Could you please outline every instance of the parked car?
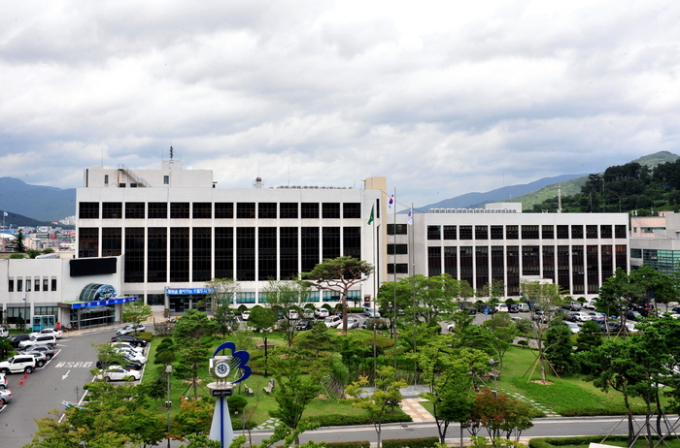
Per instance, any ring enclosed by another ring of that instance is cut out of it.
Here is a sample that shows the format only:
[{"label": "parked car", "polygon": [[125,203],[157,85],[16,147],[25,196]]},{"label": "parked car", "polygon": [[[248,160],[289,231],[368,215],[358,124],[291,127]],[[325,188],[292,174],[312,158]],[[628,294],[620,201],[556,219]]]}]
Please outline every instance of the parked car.
[{"label": "parked car", "polygon": [[53,347],[45,346],[37,346],[32,349],[32,351],[37,351],[41,352],[45,354],[47,360],[51,359],[56,353],[56,351]]},{"label": "parked car", "polygon": [[[127,361],[126,359],[126,363],[124,367],[124,368],[128,370],[140,370],[144,367],[141,363],[133,361]],[[99,359],[96,363],[96,368],[99,369],[103,369],[105,368],[104,363],[100,360]]]},{"label": "parked car", "polygon": [[520,312],[529,312],[531,311],[530,306],[526,303],[523,302],[521,303],[516,304],[519,311]]},{"label": "parked car", "polygon": [[471,315],[475,315],[477,314],[477,310],[473,303],[469,302],[464,302],[460,304],[460,310],[468,312]]},{"label": "parked car", "polygon": [[583,308],[593,310],[597,309],[596,308],[595,301],[586,301],[588,302],[584,303]]},{"label": "parked car", "polygon": [[38,332],[34,332],[29,335],[30,336],[47,335],[51,335],[55,337],[55,339],[61,339],[62,335],[62,331],[50,328],[48,329],[44,329]]},{"label": "parked car", "polygon": [[3,406],[9,403],[12,399],[12,394],[11,390],[7,389],[0,389],[0,406]]},{"label": "parked car", "polygon": [[11,343],[14,348],[18,348],[20,343],[20,342],[25,341],[30,339],[30,336],[27,334],[20,334],[16,335],[13,335],[9,337]]},{"label": "parked car", "polygon": [[30,338],[19,343],[19,349],[24,350],[38,346],[43,346],[48,345],[53,347],[57,344],[56,338],[52,335],[42,335],[30,336]]},{"label": "parked car", "polygon": [[132,345],[139,347],[147,347],[147,341],[143,339],[130,335],[118,335],[111,338],[110,342],[123,341],[130,343]]},{"label": "parked car", "polygon": [[243,310],[241,313],[241,318],[245,321],[247,321],[249,319],[250,315],[250,310]]},{"label": "parked car", "polygon": [[576,334],[580,332],[581,331],[581,327],[577,324],[573,322],[565,322],[565,323],[569,328],[572,333],[572,334]]},{"label": "parked car", "polygon": [[508,311],[510,313],[519,313],[519,308],[518,304],[511,304],[510,306],[509,304]]},{"label": "parked car", "polygon": [[0,327],[0,337],[9,337],[9,330],[3,327]]},{"label": "parked car", "polygon": [[637,321],[645,317],[638,311],[628,310],[625,315],[626,319],[631,320]]},{"label": "parked car", "polygon": [[363,312],[366,317],[371,318],[379,318],[381,317],[380,312],[371,308],[365,308]]},{"label": "parked car", "polygon": [[32,373],[36,367],[36,361],[34,356],[30,355],[16,355],[4,362],[0,362],[0,372],[5,374],[12,373]]},{"label": "parked car", "polygon": [[313,321],[309,319],[302,319],[296,324],[295,329],[299,331],[302,331],[311,330],[313,326]]},{"label": "parked car", "polygon": [[361,321],[358,320],[360,319],[353,318],[349,318],[348,316],[347,323],[347,329],[357,329],[360,327]]},{"label": "parked car", "polygon": [[497,304],[492,308],[494,313],[499,312],[509,312],[509,309],[507,305],[505,304]]},{"label": "parked car", "polygon": [[568,315],[573,316],[573,321],[576,322],[585,322],[592,319],[593,316],[587,313],[578,311],[580,312],[572,312]]},{"label": "parked car", "polygon": [[342,322],[342,318],[338,316],[330,316],[325,318],[323,322],[329,328],[337,328]]},{"label": "parked car", "polygon": [[325,308],[317,308],[314,314],[316,318],[321,319],[325,318],[329,316],[329,311]]},{"label": "parked car", "polygon": [[314,319],[315,315],[315,310],[310,308],[308,308],[303,311],[303,318],[308,319]]},{"label": "parked car", "polygon": [[568,303],[566,303],[561,307],[570,311],[580,311],[581,309],[581,304],[578,302],[572,301]]},{"label": "parked car", "polygon": [[135,351],[136,352],[142,354],[144,353],[144,347],[135,346],[127,342],[123,341],[118,341],[111,343],[111,345],[116,348],[121,348]]},{"label": "parked car", "polygon": [[141,373],[137,371],[133,370],[129,370],[124,368],[120,366],[111,366],[103,372],[95,376],[95,379],[99,380],[112,381],[133,381],[141,379]]},{"label": "parked car", "polygon": [[293,309],[289,309],[288,312],[288,319],[293,320],[298,320],[299,318],[299,314],[297,310]]},{"label": "parked car", "polygon": [[148,359],[144,356],[133,350],[130,350],[119,348],[115,350],[118,351],[116,352],[123,354],[126,360],[140,362],[141,364],[145,364],[147,360]]},{"label": "parked car", "polygon": [[47,360],[47,356],[42,352],[35,350],[24,350],[26,351],[21,351],[17,353],[18,356],[29,355],[33,356],[35,359],[36,363],[36,367],[40,367],[44,366]]},{"label": "parked car", "polygon": [[4,373],[0,373],[0,389],[7,389],[8,385],[8,381]]},{"label": "parked car", "polygon": [[144,324],[138,324],[136,325],[127,325],[120,329],[116,331],[117,336],[118,335],[125,335],[133,333],[142,332],[146,330],[146,328]]}]

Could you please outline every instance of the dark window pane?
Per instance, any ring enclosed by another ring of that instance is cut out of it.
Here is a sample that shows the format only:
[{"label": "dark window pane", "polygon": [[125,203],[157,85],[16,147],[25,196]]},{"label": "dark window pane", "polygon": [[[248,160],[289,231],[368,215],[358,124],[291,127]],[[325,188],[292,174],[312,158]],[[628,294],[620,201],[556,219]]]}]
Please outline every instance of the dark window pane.
[{"label": "dark window pane", "polygon": [[148,240],[148,282],[159,282],[163,283],[167,282],[167,228],[160,228],[150,227],[148,230],[147,242]]},{"label": "dark window pane", "polygon": [[237,219],[255,219],[255,203],[237,203]]},{"label": "dark window pane", "polygon": [[340,203],[322,203],[322,218],[327,219],[335,219],[340,218]]},{"label": "dark window pane", "polygon": [[301,208],[302,214],[302,218],[319,219],[319,203],[301,203],[302,210]]},{"label": "dark window pane", "polygon": [[233,203],[215,203],[215,219],[233,219]]},{"label": "dark window pane", "polygon": [[188,219],[190,215],[189,208],[189,203],[171,203],[171,219]]},{"label": "dark window pane", "polygon": [[125,203],[125,219],[145,219],[145,203],[141,202],[135,202],[133,203]]},{"label": "dark window pane", "polygon": [[428,275],[432,276],[441,275],[441,247],[428,247]]},{"label": "dark window pane", "polygon": [[144,228],[125,228],[125,245],[124,280],[127,283],[140,283],[144,282]]},{"label": "dark window pane", "polygon": [[99,202],[81,202],[79,205],[79,219],[99,219]]},{"label": "dark window pane", "polygon": [[[255,281],[255,228],[249,227],[240,227],[236,229],[236,258],[237,280],[242,281]],[[254,203],[253,206],[253,214],[254,212]],[[240,209],[240,204],[238,206]]]},{"label": "dark window pane", "polygon": [[258,227],[258,278],[260,281],[264,281],[268,279],[277,279],[277,232],[275,227]]},{"label": "dark window pane", "polygon": [[149,219],[167,219],[168,214],[167,211],[168,206],[167,203],[148,203],[148,209]]},{"label": "dark window pane", "polygon": [[340,227],[322,227],[323,236],[322,247],[324,260],[328,259],[332,259],[336,258],[340,256]]},{"label": "dark window pane", "polygon": [[583,226],[581,225],[572,225],[571,228],[571,238],[574,239],[581,239],[584,237],[583,230]]},{"label": "dark window pane", "polygon": [[283,219],[298,219],[298,203],[280,203],[280,217]]},{"label": "dark window pane", "polygon": [[543,225],[542,228],[542,239],[554,239],[554,226],[550,225]]},{"label": "dark window pane", "polygon": [[388,244],[387,247],[387,254],[390,255],[404,255],[408,254],[408,245],[406,244]]},{"label": "dark window pane", "polygon": [[215,278],[234,278],[234,270],[233,247],[234,243],[233,236],[233,228],[229,227],[217,227],[215,230]]},{"label": "dark window pane", "polygon": [[489,239],[488,232],[488,226],[475,226],[475,240],[487,240]]},{"label": "dark window pane", "polygon": [[170,281],[175,282],[185,282],[189,281],[189,228],[170,228]]},{"label": "dark window pane", "polygon": [[361,218],[361,203],[343,203],[343,218],[347,219],[356,218]]},{"label": "dark window pane", "polygon": [[301,268],[303,272],[310,272],[320,261],[320,242],[319,227],[301,227]]},{"label": "dark window pane", "polygon": [[427,239],[430,240],[440,240],[441,238],[441,226],[436,225],[438,226],[428,226],[427,229]]},{"label": "dark window pane", "polygon": [[443,236],[445,240],[456,240],[457,238],[457,227],[455,226],[446,226],[445,224],[443,232]]},{"label": "dark window pane", "polygon": [[212,203],[193,203],[193,219],[212,219]]},{"label": "dark window pane", "polygon": [[193,253],[192,260],[192,281],[197,282],[205,282],[212,279],[211,270],[211,255],[212,229],[207,227],[195,227],[192,231],[192,249]]},{"label": "dark window pane", "polygon": [[360,227],[343,227],[343,256],[349,256],[357,259],[361,259],[361,231]]},{"label": "dark window pane", "polygon": [[78,238],[79,242],[78,247],[78,257],[80,258],[99,257],[99,228],[84,228],[82,227],[78,229]]},{"label": "dark window pane", "polygon": [[299,273],[298,264],[298,227],[280,227],[279,250],[279,259],[280,279],[286,279],[290,278]]},{"label": "dark window pane", "polygon": [[405,224],[388,224],[387,227],[387,234],[390,235],[406,235],[408,231],[407,229],[407,225]]},{"label": "dark window pane", "polygon": [[459,236],[460,240],[471,240],[473,239],[472,226],[459,226]]},{"label": "dark window pane", "polygon": [[263,219],[277,219],[277,203],[258,203],[258,218]]},{"label": "dark window pane", "polygon": [[106,257],[113,256],[117,256],[121,255],[122,251],[122,233],[121,228],[102,228],[102,256]]},{"label": "dark window pane", "polygon": [[503,228],[503,226],[491,226],[491,232],[490,230],[492,240],[500,240],[504,239]]},{"label": "dark window pane", "polygon": [[102,205],[102,219],[122,219],[122,203],[117,202],[113,203],[109,202],[104,202]]}]

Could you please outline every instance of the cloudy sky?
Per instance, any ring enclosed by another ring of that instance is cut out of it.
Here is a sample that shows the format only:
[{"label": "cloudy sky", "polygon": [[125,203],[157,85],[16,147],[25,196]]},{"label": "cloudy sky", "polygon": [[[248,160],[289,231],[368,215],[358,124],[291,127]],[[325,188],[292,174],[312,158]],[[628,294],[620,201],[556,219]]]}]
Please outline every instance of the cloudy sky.
[{"label": "cloudy sky", "polygon": [[593,173],[663,149],[680,154],[680,1],[510,1],[265,1],[24,1],[0,5],[0,176],[18,177],[26,182],[65,188],[82,186],[82,169],[94,165],[158,168],[172,146],[187,168],[212,169],[219,187],[249,187],[259,173],[267,186],[292,185],[360,186],[364,177],[385,175],[400,204],[423,205],[474,191],[484,191],[561,174]]}]

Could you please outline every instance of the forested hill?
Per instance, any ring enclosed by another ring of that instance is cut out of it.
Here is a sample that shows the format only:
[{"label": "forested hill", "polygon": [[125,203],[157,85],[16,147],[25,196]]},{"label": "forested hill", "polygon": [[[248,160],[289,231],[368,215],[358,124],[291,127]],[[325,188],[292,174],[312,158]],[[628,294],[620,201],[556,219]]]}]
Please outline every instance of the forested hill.
[{"label": "forested hill", "polygon": [[[668,162],[660,164],[652,168],[633,162],[620,166],[608,167],[603,174],[590,174],[586,182],[581,188],[580,192],[572,196],[562,196],[562,212],[625,212],[636,211],[637,216],[648,216],[657,215],[658,211],[667,210],[680,211],[680,158],[674,162]],[[552,198],[534,206],[532,212],[541,212],[546,210],[550,212],[556,212],[558,207],[558,198]]]}]

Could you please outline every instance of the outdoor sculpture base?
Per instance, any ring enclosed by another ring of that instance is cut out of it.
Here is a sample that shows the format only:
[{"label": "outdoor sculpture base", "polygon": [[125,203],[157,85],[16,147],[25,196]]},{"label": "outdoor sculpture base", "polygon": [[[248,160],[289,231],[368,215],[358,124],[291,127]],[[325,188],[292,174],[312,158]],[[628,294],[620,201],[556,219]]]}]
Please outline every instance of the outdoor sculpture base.
[{"label": "outdoor sculpture base", "polygon": [[225,382],[214,382],[207,385],[211,392],[211,396],[216,397],[216,404],[209,437],[211,440],[220,441],[222,448],[227,448],[233,440],[234,435],[228,408],[227,397],[232,396],[234,384]]}]

